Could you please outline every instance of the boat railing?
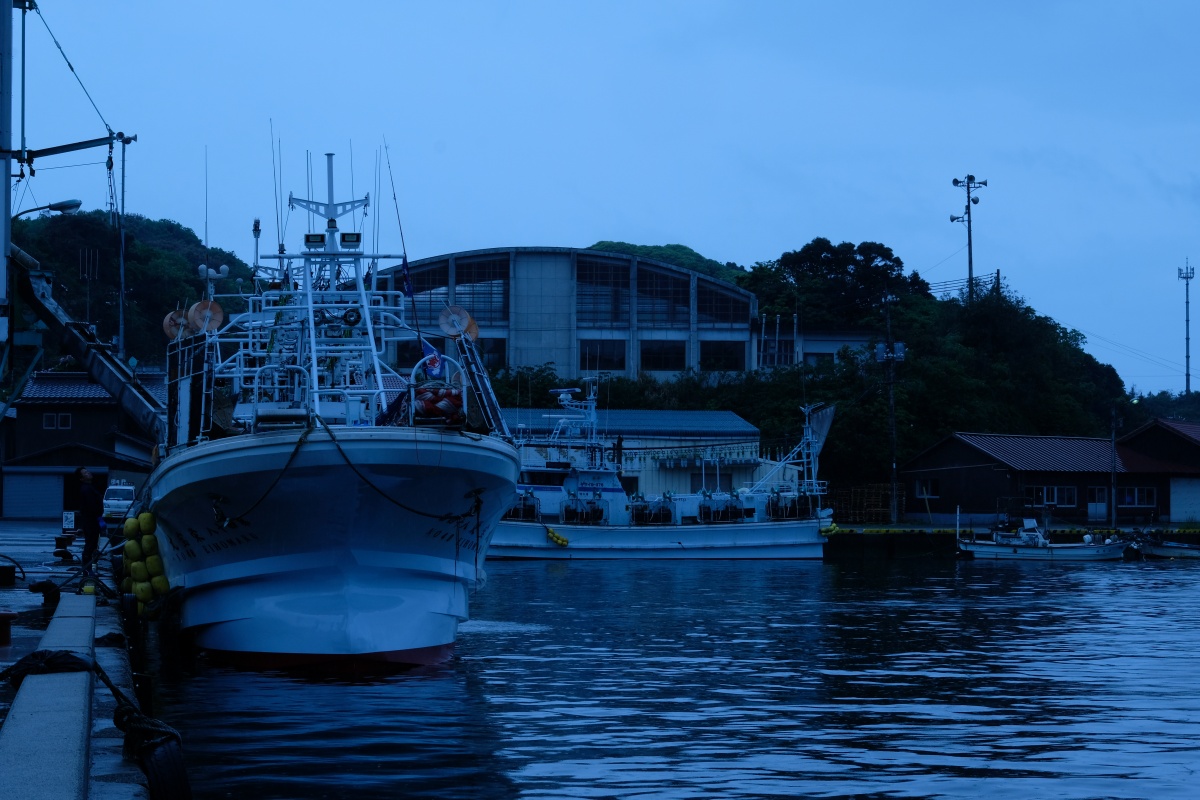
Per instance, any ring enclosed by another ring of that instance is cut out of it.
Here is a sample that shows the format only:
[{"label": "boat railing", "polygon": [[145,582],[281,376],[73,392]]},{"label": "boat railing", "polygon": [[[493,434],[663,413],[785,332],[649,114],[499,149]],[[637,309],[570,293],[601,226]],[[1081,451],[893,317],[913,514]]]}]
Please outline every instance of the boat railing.
[{"label": "boat railing", "polygon": [[[312,412],[310,397],[309,375],[307,371],[297,365],[266,365],[255,370],[251,384],[252,400],[250,418],[245,420],[254,431],[264,426],[292,425],[309,422]],[[267,386],[263,381],[265,376],[274,376],[279,373],[297,378],[294,383],[290,381],[284,384],[273,381]],[[264,401],[263,394],[273,393],[276,399]]]}]

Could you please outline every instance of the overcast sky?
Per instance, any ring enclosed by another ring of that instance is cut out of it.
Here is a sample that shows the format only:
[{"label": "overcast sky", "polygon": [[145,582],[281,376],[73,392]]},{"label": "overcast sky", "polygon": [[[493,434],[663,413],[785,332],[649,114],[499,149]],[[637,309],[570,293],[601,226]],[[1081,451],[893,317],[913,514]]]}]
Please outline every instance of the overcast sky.
[{"label": "overcast sky", "polygon": [[[967,278],[967,230],[949,216],[962,213],[967,196],[950,181],[970,174],[988,182],[973,210],[974,274],[1000,276],[1035,309],[1088,337],[1087,349],[1140,392],[1183,391],[1185,380],[1185,262],[1200,263],[1200,49],[1200,3],[1084,0],[1004,3],[863,2],[412,2],[388,1],[41,2],[28,16],[24,139],[31,150],[103,136],[106,126],[139,137],[127,148],[126,211],[177,221],[250,262],[252,220],[263,219],[263,251],[273,251],[278,235],[271,130],[280,149],[282,193],[306,197],[309,153],[324,200],[324,152],[336,152],[338,200],[370,192],[383,251],[399,252],[401,220],[410,258],[501,246],[588,246],[599,240],[686,245],[711,259],[751,266],[823,236],[837,242],[880,241],[931,283]],[[87,209],[108,207],[105,149],[45,158],[14,193],[17,210],[77,196]],[[293,248],[308,219],[293,211],[285,236]],[[387,142],[396,202],[386,166],[376,169]],[[19,149],[22,125],[19,96],[13,120]],[[1200,374],[1200,305],[1196,306],[1197,362]]]}]

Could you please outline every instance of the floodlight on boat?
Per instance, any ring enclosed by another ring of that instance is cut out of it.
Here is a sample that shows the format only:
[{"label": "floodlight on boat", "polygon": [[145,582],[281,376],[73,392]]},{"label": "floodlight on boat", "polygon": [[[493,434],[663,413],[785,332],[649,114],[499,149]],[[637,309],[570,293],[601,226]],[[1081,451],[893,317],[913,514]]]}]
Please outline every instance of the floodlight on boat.
[{"label": "floodlight on boat", "polygon": [[322,248],[325,246],[326,240],[326,235],[323,233],[309,233],[304,235],[304,241],[305,247],[309,249]]},{"label": "floodlight on boat", "polygon": [[343,249],[360,249],[362,245],[362,234],[359,232],[344,232],[340,234],[340,243]]}]

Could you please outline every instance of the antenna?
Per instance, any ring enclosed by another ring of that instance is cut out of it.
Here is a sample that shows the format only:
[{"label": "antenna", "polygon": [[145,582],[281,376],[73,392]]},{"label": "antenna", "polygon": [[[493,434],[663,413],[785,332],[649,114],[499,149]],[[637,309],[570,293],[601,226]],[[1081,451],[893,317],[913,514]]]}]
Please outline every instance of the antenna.
[{"label": "antenna", "polygon": [[1190,282],[1194,277],[1194,268],[1190,267],[1187,259],[1185,259],[1185,268],[1178,269],[1178,279],[1185,281],[1185,394],[1190,394]]}]

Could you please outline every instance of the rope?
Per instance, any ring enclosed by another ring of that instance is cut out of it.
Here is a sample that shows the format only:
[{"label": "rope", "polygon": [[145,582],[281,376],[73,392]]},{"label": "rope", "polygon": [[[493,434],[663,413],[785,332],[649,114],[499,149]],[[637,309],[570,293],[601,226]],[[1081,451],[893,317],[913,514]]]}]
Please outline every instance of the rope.
[{"label": "rope", "polygon": [[17,561],[6,555],[0,554],[0,558],[8,561],[15,565],[20,571],[22,580],[28,580],[24,569]]},{"label": "rope", "polygon": [[315,429],[311,422],[298,439],[296,444],[293,450],[284,466],[264,492],[263,495],[241,514],[236,516],[227,516],[226,519],[239,519],[252,511],[260,505],[273,490],[282,478],[294,460],[300,449],[309,436]]},{"label": "rope", "polygon": [[84,93],[104,125],[107,132],[111,134],[112,130],[96,105],[90,94],[87,90],[75,69],[67,57],[61,45],[50,28],[40,7],[35,5],[34,9],[42,20],[52,40],[60,52],[72,74],[76,79]]},{"label": "rope", "polygon": [[406,511],[426,518],[452,522],[460,522],[468,518],[473,513],[479,514],[482,502],[476,492],[475,501],[471,511],[460,514],[435,514],[419,510],[406,505],[392,497],[375,485],[365,476],[359,470],[342,448],[334,433],[320,416],[314,417],[325,430],[332,442],[347,464],[359,479],[371,489],[391,503]]}]

